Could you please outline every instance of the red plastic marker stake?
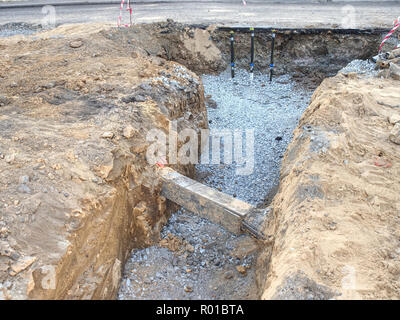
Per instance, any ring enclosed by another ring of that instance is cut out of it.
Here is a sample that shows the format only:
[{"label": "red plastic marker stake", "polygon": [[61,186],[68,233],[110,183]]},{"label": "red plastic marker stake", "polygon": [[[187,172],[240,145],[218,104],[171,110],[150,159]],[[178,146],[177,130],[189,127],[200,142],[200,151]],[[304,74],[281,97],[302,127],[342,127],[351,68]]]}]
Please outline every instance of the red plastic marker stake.
[{"label": "red plastic marker stake", "polygon": [[392,166],[392,163],[388,162],[387,160],[376,158],[376,162],[375,160],[374,165],[378,167],[389,168]]},{"label": "red plastic marker stake", "polygon": [[166,164],[167,165],[168,164],[167,160],[164,158],[163,157],[160,161],[156,162],[156,165],[161,168],[164,168]]}]

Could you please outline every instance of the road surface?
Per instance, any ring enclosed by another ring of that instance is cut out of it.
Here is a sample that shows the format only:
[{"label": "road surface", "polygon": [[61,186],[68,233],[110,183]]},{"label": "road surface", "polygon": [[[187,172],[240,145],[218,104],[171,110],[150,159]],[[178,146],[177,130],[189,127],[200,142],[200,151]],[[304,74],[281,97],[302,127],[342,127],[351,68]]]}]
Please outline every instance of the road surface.
[{"label": "road surface", "polygon": [[[270,1],[248,0],[246,7],[241,0],[234,1],[230,0],[211,1],[207,0],[192,1],[186,0],[182,1],[157,1],[141,0],[140,3],[134,3],[134,22],[139,23],[145,23],[165,20],[169,18],[182,23],[205,24],[290,27],[334,27],[353,28],[376,27],[390,27],[395,19],[400,13],[400,1],[356,2],[355,1],[345,2],[309,3],[302,2],[289,4],[281,3],[271,3]],[[58,5],[55,8],[56,24],[94,22],[107,22],[116,23],[119,13],[119,4],[114,1],[105,1],[107,4],[99,4],[81,5],[71,4],[74,0],[55,1]],[[39,6],[33,7],[9,8],[1,7],[8,2],[0,2],[0,24],[12,22],[42,23],[47,14],[42,12],[43,7]],[[37,0],[29,3],[49,3],[49,1]],[[128,13],[124,12],[124,21],[129,22]],[[62,4],[68,1],[69,5]]]}]

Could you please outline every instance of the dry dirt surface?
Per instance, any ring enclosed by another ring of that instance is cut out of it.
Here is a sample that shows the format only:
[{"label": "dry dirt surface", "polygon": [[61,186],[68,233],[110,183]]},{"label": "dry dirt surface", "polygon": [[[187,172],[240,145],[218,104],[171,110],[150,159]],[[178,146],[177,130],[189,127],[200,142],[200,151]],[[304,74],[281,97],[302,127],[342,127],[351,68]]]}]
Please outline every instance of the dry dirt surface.
[{"label": "dry dirt surface", "polygon": [[339,75],[324,81],[314,94],[310,105],[304,113],[283,161],[280,188],[273,202],[274,218],[269,231],[275,238],[270,251],[266,250],[258,268],[259,278],[265,280],[263,299],[400,299],[400,293],[400,197],[400,146],[392,141],[395,127],[400,120],[400,99],[399,82],[392,79],[362,78],[355,74]]},{"label": "dry dirt surface", "polygon": [[[145,156],[148,144],[146,134],[150,129],[159,128],[167,132],[170,120],[177,120],[179,127],[206,128],[208,124],[201,81],[196,75],[181,65],[149,54],[132,34],[120,35],[124,31],[93,26],[65,26],[31,38],[16,37],[0,40],[0,293],[0,299],[50,298],[54,299],[114,298],[118,288],[123,265],[132,248],[148,246],[158,240],[160,230],[168,217],[165,200],[159,196],[159,183],[155,173],[156,167],[148,165]],[[176,169],[189,176],[193,174],[193,167],[177,167]]]}]

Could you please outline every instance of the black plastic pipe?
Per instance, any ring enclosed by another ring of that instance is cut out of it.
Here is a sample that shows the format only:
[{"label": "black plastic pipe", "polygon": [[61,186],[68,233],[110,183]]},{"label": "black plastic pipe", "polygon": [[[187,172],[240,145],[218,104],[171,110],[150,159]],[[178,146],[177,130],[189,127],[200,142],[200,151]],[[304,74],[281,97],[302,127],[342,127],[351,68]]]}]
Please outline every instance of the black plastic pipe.
[{"label": "black plastic pipe", "polygon": [[272,34],[271,51],[270,68],[270,82],[272,82],[274,67],[274,53],[275,39],[276,35],[274,30]]},{"label": "black plastic pipe", "polygon": [[230,35],[231,59],[231,78],[234,78],[235,76],[235,62],[234,45],[234,31],[231,31],[230,33],[231,37]]},{"label": "black plastic pipe", "polygon": [[250,71],[250,78],[253,79],[254,75],[254,39],[255,37],[254,28],[250,28],[251,34],[251,54]]}]

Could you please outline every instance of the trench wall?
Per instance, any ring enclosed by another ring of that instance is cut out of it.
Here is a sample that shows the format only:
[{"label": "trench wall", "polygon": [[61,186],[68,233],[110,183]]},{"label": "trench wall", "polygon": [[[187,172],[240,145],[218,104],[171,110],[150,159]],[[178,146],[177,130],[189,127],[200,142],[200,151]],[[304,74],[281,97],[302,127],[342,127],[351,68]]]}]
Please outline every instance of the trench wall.
[{"label": "trench wall", "polygon": [[400,267],[398,262],[399,224],[398,210],[399,194],[396,190],[400,177],[399,165],[400,149],[389,137],[399,113],[400,97],[397,80],[359,77],[355,74],[340,75],[324,80],[313,96],[310,104],[303,115],[283,160],[279,190],[272,203],[274,211],[270,226],[266,230],[274,239],[265,249],[259,260],[258,277],[263,299],[399,299],[398,278]]}]

